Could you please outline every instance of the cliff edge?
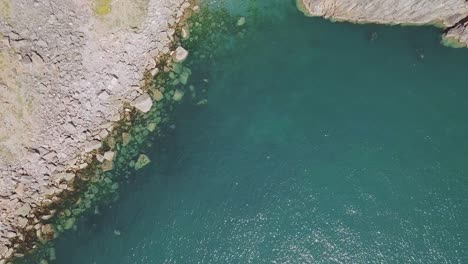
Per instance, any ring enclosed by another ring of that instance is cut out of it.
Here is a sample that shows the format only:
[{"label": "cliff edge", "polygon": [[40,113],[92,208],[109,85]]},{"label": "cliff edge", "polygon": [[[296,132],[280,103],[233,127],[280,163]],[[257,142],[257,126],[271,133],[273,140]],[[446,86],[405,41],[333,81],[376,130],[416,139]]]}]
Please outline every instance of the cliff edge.
[{"label": "cliff edge", "polygon": [[448,45],[458,47],[468,47],[468,4],[465,0],[297,0],[297,4],[300,10],[309,16],[319,16],[339,21],[346,21],[358,23],[372,23],[391,24],[414,25],[434,25],[445,28],[443,38],[443,42]]}]

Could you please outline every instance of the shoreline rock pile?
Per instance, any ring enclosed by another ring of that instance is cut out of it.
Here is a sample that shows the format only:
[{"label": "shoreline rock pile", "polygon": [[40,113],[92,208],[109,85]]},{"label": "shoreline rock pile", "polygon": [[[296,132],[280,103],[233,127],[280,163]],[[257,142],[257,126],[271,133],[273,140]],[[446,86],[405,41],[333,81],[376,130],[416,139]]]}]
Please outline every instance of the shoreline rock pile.
[{"label": "shoreline rock pile", "polygon": [[[187,0],[132,0],[110,1],[80,0],[37,0],[33,2],[26,0],[3,0],[0,4],[0,121],[0,227],[0,263],[17,255],[18,244],[25,240],[25,232],[35,232],[39,238],[49,239],[54,236],[53,228],[40,222],[52,218],[55,212],[40,215],[36,212],[39,207],[56,202],[60,193],[74,190],[70,184],[76,177],[74,171],[86,169],[94,158],[105,162],[113,159],[114,153],[109,151],[100,155],[93,154],[104,145],[102,141],[107,138],[123,115],[121,111],[125,104],[133,105],[142,112],[148,112],[153,104],[143,89],[146,84],[147,74],[154,74],[158,72],[157,58],[164,55],[170,55],[177,24],[184,19],[184,11],[193,5]],[[104,2],[108,2],[108,6],[102,6]]]}]

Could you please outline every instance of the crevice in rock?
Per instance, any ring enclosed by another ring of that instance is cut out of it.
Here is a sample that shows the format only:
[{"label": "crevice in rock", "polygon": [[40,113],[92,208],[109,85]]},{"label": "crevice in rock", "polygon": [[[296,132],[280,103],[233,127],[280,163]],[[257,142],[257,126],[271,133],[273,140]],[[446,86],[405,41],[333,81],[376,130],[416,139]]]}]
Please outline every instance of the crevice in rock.
[{"label": "crevice in rock", "polygon": [[460,26],[467,26],[464,24],[468,23],[468,16],[465,17],[456,23],[452,26],[445,28],[443,32],[445,34],[449,32],[451,30]]}]

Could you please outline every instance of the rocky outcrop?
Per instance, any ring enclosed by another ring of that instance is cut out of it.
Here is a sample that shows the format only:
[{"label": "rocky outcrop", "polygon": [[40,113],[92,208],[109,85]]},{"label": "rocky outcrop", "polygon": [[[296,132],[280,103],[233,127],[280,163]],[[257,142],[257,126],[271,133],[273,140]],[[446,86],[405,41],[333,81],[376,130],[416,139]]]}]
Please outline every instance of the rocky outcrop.
[{"label": "rocky outcrop", "polygon": [[[0,262],[16,253],[10,241],[24,239],[20,230],[31,225],[37,225],[40,219],[32,213],[39,205],[50,203],[55,195],[68,188],[66,183],[75,177],[68,172],[88,166],[81,157],[101,147],[101,140],[111,133],[113,122],[120,119],[120,111],[124,104],[135,102],[141,111],[148,111],[151,105],[142,89],[145,74],[158,72],[155,58],[163,54],[174,54],[170,47],[174,39],[175,27],[191,4],[185,0],[0,0]],[[112,159],[114,153],[108,152],[103,158]],[[51,233],[46,227],[41,233]]]},{"label": "rocky outcrop", "polygon": [[319,16],[339,21],[347,21],[359,23],[374,23],[391,24],[414,25],[436,25],[447,29],[444,35],[444,43],[456,46],[468,46],[468,40],[467,19],[468,15],[468,3],[464,0],[297,0],[298,8],[308,16]]}]

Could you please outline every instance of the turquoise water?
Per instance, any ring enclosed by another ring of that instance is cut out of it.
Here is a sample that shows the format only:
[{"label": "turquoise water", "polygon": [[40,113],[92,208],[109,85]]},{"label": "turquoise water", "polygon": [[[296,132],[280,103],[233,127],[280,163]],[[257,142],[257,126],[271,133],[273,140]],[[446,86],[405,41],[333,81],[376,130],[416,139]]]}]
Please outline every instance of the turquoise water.
[{"label": "turquoise water", "polygon": [[468,263],[468,88],[467,84],[468,50],[447,49],[439,45],[439,30],[431,28],[410,28],[341,24],[303,17],[292,5],[280,5],[269,11],[276,14],[274,18],[267,16],[256,25],[245,24],[251,34],[230,44],[231,48],[207,65],[200,65],[194,60],[192,81],[208,86],[208,104],[199,107],[187,100],[180,106],[173,120],[174,125],[149,153],[153,161],[149,167],[131,177],[118,202],[111,208],[101,208],[100,214],[81,221],[77,231],[60,238],[57,247],[57,263],[319,263]]}]

